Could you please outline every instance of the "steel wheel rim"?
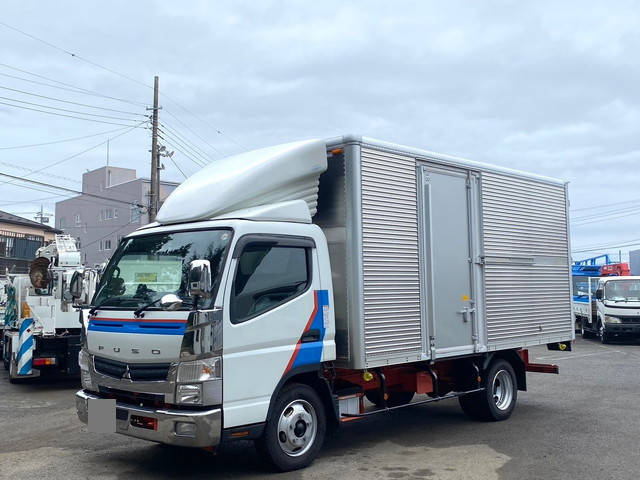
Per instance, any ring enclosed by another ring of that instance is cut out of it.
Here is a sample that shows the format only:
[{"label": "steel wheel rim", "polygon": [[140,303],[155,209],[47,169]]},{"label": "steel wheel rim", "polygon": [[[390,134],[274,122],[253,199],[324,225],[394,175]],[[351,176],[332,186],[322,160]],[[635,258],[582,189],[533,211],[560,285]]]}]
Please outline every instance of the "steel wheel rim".
[{"label": "steel wheel rim", "polygon": [[502,411],[507,410],[511,405],[513,397],[513,380],[508,371],[503,369],[498,371],[494,377],[492,384],[493,399],[496,407]]},{"label": "steel wheel rim", "polygon": [[293,457],[297,457],[305,454],[311,447],[314,444],[317,432],[317,416],[314,407],[307,400],[298,399],[289,403],[281,412],[278,422],[278,430],[277,435],[280,448],[287,455]]}]

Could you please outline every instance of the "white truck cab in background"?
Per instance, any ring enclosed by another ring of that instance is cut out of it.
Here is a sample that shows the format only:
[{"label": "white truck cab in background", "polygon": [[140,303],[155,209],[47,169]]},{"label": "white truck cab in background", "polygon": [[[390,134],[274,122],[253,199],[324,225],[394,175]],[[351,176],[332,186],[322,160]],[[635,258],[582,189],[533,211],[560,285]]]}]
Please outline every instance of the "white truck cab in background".
[{"label": "white truck cab in background", "polygon": [[640,276],[613,276],[611,277],[601,277],[597,282],[594,295],[591,299],[591,315],[587,316],[582,329],[583,335],[587,337],[591,335],[596,336],[604,343],[608,343],[614,339],[640,336]]},{"label": "white truck cab in background", "polygon": [[[530,364],[525,346],[545,344],[569,348],[573,334],[565,183],[362,137],[345,136],[329,140],[310,140],[256,150],[215,162],[184,182],[167,198],[154,223],[124,237],[106,268],[91,304],[83,308],[82,389],[76,395],[78,417],[91,426],[93,413],[110,408],[105,400],[115,400],[115,432],[179,446],[210,447],[238,439],[253,439],[269,461],[280,471],[307,466],[320,451],[327,427],[406,406],[419,393],[418,403],[458,397],[466,414],[488,420],[506,420],[514,409],[518,390],[526,390],[526,371],[557,373],[557,366]],[[531,289],[532,274],[537,282],[551,282],[555,291]],[[518,220],[501,219],[500,209]]]}]

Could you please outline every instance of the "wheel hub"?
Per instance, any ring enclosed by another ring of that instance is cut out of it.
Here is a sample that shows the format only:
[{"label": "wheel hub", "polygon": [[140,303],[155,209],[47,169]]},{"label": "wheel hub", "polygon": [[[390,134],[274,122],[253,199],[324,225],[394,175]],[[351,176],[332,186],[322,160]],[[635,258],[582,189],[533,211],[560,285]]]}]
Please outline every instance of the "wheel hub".
[{"label": "wheel hub", "polygon": [[513,398],[513,381],[509,373],[505,370],[499,370],[494,377],[492,388],[494,403],[499,410],[507,410],[511,405]]},{"label": "wheel hub", "polygon": [[307,452],[311,447],[315,441],[317,426],[317,418],[315,410],[311,404],[305,400],[299,399],[288,404],[283,410],[279,418],[278,425],[278,433],[279,445],[283,452],[290,456],[300,456]]}]

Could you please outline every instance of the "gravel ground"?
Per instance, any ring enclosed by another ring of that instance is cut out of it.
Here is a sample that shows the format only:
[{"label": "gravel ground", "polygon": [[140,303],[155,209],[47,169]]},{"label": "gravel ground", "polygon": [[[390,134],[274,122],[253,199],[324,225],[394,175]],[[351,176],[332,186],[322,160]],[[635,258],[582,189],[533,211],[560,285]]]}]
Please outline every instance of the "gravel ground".
[{"label": "gravel ground", "polygon": [[[560,364],[561,375],[529,374],[529,392],[519,392],[518,405],[509,421],[496,423],[473,422],[464,416],[455,400],[413,407],[375,418],[350,423],[328,439],[320,457],[306,470],[271,476],[291,479],[340,478],[427,479],[521,479],[534,478],[557,479],[636,479],[640,470],[639,432],[640,422],[637,406],[640,395],[640,344],[601,345],[596,341],[578,339],[573,352],[550,352],[543,348],[531,349],[532,361]],[[40,379],[25,384],[10,385],[4,370],[0,370],[0,479],[90,479],[233,478],[252,479],[264,476],[265,472],[250,442],[237,443],[218,455],[199,450],[179,449],[154,444],[114,434],[102,435],[88,433],[76,418],[74,393],[78,388],[78,380],[59,381]]]}]

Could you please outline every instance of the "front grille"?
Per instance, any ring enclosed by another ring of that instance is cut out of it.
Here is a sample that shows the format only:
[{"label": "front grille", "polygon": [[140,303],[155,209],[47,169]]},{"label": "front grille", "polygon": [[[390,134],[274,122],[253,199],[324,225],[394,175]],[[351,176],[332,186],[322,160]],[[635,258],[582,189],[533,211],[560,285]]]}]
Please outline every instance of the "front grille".
[{"label": "front grille", "polygon": [[[99,386],[99,392],[106,398],[110,398],[115,399],[120,402],[154,408],[157,408],[166,406],[163,394],[157,394],[134,392],[117,389],[101,386]],[[117,417],[119,419],[123,419],[118,417]]]},{"label": "front grille", "polygon": [[134,381],[159,381],[167,379],[170,364],[129,364],[99,357],[94,357],[94,367],[96,372],[116,378],[123,378],[128,370],[130,379]]},{"label": "front grille", "polygon": [[621,319],[622,323],[640,323],[640,317],[636,316],[628,316],[624,317],[617,317]]}]

